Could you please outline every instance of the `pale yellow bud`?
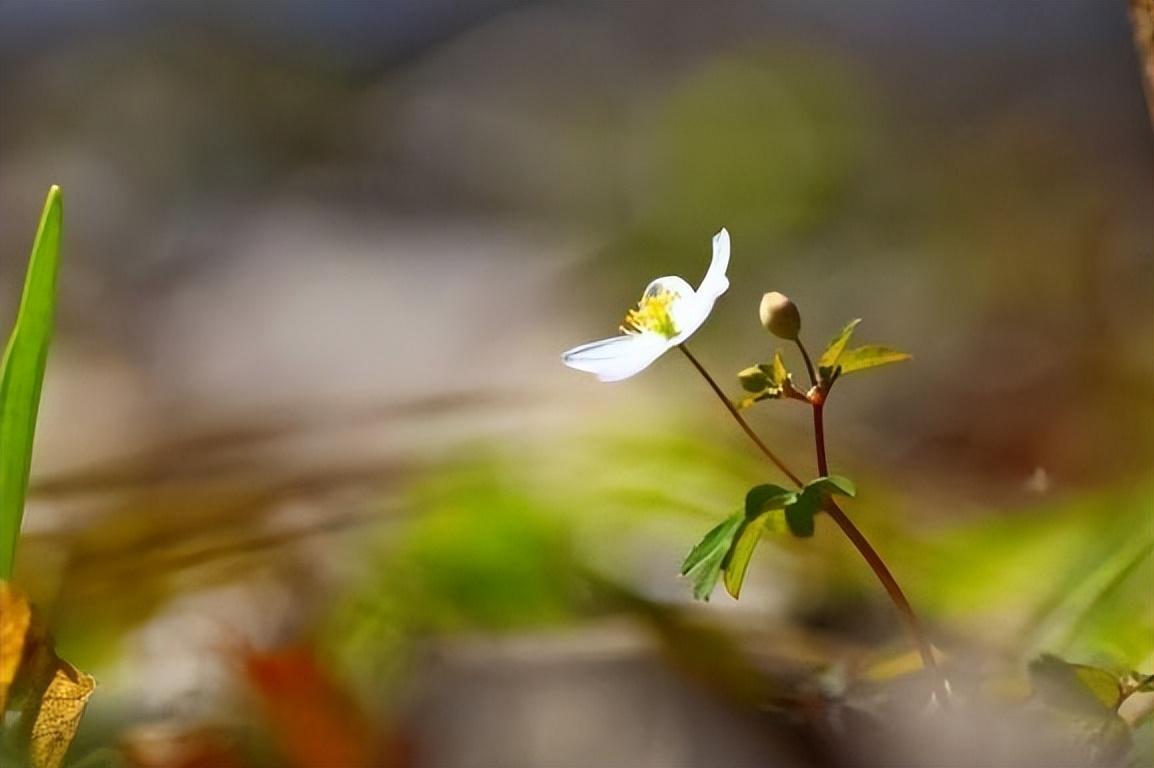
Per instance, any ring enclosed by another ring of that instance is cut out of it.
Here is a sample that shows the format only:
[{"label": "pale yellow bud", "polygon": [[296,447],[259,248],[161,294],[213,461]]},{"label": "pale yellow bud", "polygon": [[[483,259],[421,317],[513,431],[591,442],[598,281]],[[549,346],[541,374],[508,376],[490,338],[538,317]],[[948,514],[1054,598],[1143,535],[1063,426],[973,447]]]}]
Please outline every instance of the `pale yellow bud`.
[{"label": "pale yellow bud", "polygon": [[792,341],[797,339],[800,332],[801,320],[799,311],[794,303],[786,296],[778,292],[767,292],[762,298],[759,311],[761,321],[764,327],[776,336],[780,338]]}]

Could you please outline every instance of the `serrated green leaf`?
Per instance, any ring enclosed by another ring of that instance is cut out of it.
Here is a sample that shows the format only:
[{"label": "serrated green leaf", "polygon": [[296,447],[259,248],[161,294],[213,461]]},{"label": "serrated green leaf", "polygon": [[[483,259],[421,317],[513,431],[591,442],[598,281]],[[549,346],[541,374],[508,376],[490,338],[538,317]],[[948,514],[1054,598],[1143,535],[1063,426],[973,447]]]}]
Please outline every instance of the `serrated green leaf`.
[{"label": "serrated green leaf", "polygon": [[9,580],[12,574],[28,483],[35,429],[50,341],[53,333],[62,217],[61,190],[54,185],[48,193],[30,256],[20,308],[0,366],[0,579]]},{"label": "serrated green leaf", "polygon": [[1053,707],[1078,715],[1091,716],[1112,713],[1121,701],[1122,693],[1118,677],[1109,671],[1087,665],[1070,663],[1052,654],[1046,654],[1030,663],[1029,672],[1032,685],[1037,696]]},{"label": "serrated green leaf", "polygon": [[785,508],[785,516],[790,532],[797,537],[804,538],[812,537],[815,531],[814,516],[819,511],[821,503],[821,494],[808,488],[798,495],[795,500]]},{"label": "serrated green leaf", "polygon": [[762,484],[752,488],[747,492],[745,500],[745,514],[747,518],[753,518],[768,510],[775,509],[782,509],[796,499],[796,492],[790,490],[774,484]]},{"label": "serrated green leaf", "polygon": [[830,476],[820,477],[806,484],[806,489],[812,489],[817,493],[829,495],[840,495],[852,498],[856,495],[856,488],[853,482],[848,478],[838,475],[828,475]]},{"label": "serrated green leaf", "polygon": [[825,368],[832,372],[839,362],[841,356],[857,325],[861,322],[860,318],[851,321],[830,341],[819,360],[819,368]]},{"label": "serrated green leaf", "polygon": [[913,358],[909,354],[890,348],[878,345],[867,345],[844,351],[838,362],[842,375],[853,372],[904,361]]},{"label": "serrated green leaf", "polygon": [[770,517],[766,515],[761,515],[751,520],[747,519],[736,538],[724,564],[724,584],[727,591],[734,599],[739,598],[743,582],[754,551]]},{"label": "serrated green leaf", "polygon": [[744,511],[738,511],[709,531],[691,551],[682,565],[681,574],[692,581],[694,598],[701,600],[708,600],[720,576],[722,565],[730,550],[735,536],[745,521]]}]

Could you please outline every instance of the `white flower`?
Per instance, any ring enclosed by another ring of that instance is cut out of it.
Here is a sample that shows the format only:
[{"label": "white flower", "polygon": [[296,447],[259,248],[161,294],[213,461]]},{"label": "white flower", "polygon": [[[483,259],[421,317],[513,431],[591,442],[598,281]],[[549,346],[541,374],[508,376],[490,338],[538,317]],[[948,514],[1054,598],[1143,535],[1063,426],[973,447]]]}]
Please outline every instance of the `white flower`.
[{"label": "white flower", "polygon": [[668,276],[653,280],[645,290],[637,309],[629,312],[621,328],[623,335],[582,345],[565,352],[562,357],[564,363],[571,368],[595,374],[600,381],[609,382],[626,379],[644,370],[667,350],[682,343],[698,329],[708,317],[717,298],[729,288],[726,272],[730,256],[730,237],[724,228],[713,237],[713,253],[711,265],[696,292],[682,277]]}]

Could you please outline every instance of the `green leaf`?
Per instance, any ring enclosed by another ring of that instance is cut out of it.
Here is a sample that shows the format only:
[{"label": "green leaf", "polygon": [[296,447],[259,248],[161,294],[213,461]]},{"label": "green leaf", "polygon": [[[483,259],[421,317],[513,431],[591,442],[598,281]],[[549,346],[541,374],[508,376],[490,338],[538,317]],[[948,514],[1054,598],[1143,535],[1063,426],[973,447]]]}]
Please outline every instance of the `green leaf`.
[{"label": "green leaf", "polygon": [[813,489],[814,491],[824,495],[840,495],[852,498],[856,496],[856,488],[853,482],[848,478],[838,475],[831,475],[824,477],[820,477],[806,484],[806,489]]},{"label": "green leaf", "polygon": [[1088,716],[1113,712],[1122,700],[1122,690],[1117,676],[1106,670],[1087,665],[1070,663],[1050,654],[1046,654],[1029,664],[1029,673],[1035,693],[1049,705],[1073,714]]},{"label": "green leaf", "polygon": [[846,346],[853,334],[855,328],[862,320],[854,319],[847,324],[838,335],[830,341],[819,360],[819,367],[832,371],[837,365]]},{"label": "green leaf", "polygon": [[19,311],[0,366],[0,579],[11,579],[28,483],[36,422],[50,341],[53,333],[62,213],[61,190],[54,185],[48,193],[32,249]]},{"label": "green leaf", "polygon": [[795,500],[797,495],[795,492],[774,484],[764,484],[753,487],[747,492],[745,500],[745,516],[751,519],[768,510],[775,509],[782,509]]},{"label": "green leaf", "polygon": [[789,374],[786,368],[780,351],[775,351],[772,363],[770,378],[773,385],[778,388],[782,388],[789,378]]},{"label": "green leaf", "polygon": [[785,507],[785,515],[789,530],[796,536],[802,538],[812,537],[815,529],[814,516],[819,511],[821,503],[821,494],[808,488],[798,495],[794,502]]},{"label": "green leaf", "polygon": [[761,515],[753,519],[747,519],[735,541],[724,564],[724,584],[727,591],[734,599],[739,598],[743,582],[753,553],[767,523],[770,519],[770,515]]},{"label": "green leaf", "polygon": [[840,356],[839,363],[842,375],[858,371],[912,359],[912,355],[880,345],[867,345],[845,351]]},{"label": "green leaf", "polygon": [[744,410],[761,401],[773,399],[781,399],[783,392],[781,389],[771,387],[756,394],[747,396],[735,402],[735,407],[739,410]]},{"label": "green leaf", "polygon": [[735,513],[709,531],[688,555],[682,566],[681,575],[688,577],[693,585],[693,595],[700,600],[708,600],[720,576],[722,565],[730,550],[735,536],[746,520],[743,510]]},{"label": "green leaf", "polygon": [[760,393],[770,386],[770,379],[761,366],[753,366],[744,369],[737,374],[741,385],[744,390],[751,393]]}]

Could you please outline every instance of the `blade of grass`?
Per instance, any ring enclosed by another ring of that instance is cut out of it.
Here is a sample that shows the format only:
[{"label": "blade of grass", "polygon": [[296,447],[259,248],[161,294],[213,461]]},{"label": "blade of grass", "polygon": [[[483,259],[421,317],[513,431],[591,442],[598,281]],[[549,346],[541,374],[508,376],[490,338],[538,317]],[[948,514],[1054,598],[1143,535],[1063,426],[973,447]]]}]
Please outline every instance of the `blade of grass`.
[{"label": "blade of grass", "polygon": [[53,332],[62,216],[61,189],[53,185],[48,193],[31,253],[19,311],[0,366],[0,579],[9,580],[12,574],[29,477],[36,422],[50,341]]}]

